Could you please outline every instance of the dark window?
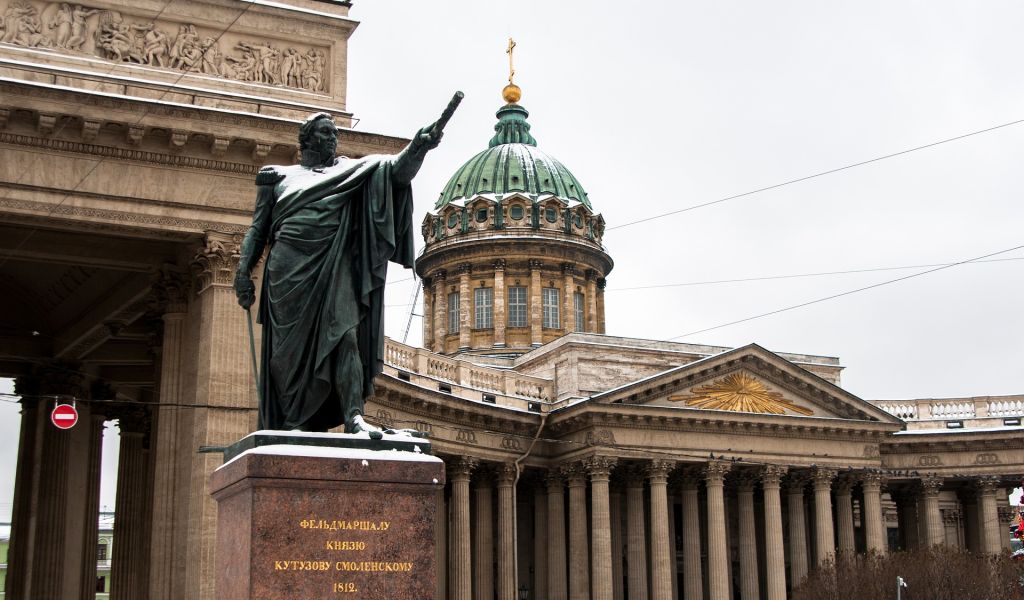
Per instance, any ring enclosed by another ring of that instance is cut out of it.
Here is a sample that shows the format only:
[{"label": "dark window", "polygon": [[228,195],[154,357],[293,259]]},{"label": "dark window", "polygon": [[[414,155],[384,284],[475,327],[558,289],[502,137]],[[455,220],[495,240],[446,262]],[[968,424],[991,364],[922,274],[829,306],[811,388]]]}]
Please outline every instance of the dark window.
[{"label": "dark window", "polygon": [[99,543],[97,550],[97,561],[104,561],[108,560],[108,545],[105,543]]},{"label": "dark window", "polygon": [[546,328],[560,328],[559,309],[559,290],[555,288],[542,288],[542,306],[543,310],[542,319],[542,326]]},{"label": "dark window", "polygon": [[475,315],[474,326],[476,328],[488,329],[493,327],[493,288],[476,288],[474,292]]},{"label": "dark window", "polygon": [[451,212],[448,216],[447,220],[447,224],[449,228],[453,228],[457,226],[458,222],[458,217],[455,212]]},{"label": "dark window", "polygon": [[524,211],[523,206],[519,205],[513,205],[510,209],[510,215],[511,219],[516,220],[521,220],[524,215]]},{"label": "dark window", "polygon": [[481,208],[477,209],[476,214],[476,221],[481,223],[486,221],[488,217],[488,210],[485,206],[485,208]]},{"label": "dark window", "polygon": [[448,304],[447,308],[448,312],[448,334],[454,334],[459,333],[460,329],[460,292],[454,292],[449,294],[448,295]]},{"label": "dark window", "polygon": [[549,222],[553,223],[557,221],[557,213],[556,209],[552,207],[545,208],[545,219]]},{"label": "dark window", "polygon": [[585,331],[585,314],[584,305],[585,301],[584,294],[575,291],[574,296],[575,331],[580,332]]},{"label": "dark window", "polygon": [[100,593],[106,593],[106,576],[97,576],[96,581],[95,592]]}]

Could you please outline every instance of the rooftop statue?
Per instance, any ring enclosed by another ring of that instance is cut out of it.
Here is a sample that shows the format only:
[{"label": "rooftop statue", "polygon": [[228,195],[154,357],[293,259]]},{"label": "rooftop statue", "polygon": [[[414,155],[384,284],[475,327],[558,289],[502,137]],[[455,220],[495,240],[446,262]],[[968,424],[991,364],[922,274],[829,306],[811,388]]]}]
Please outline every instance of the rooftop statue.
[{"label": "rooftop statue", "polygon": [[262,348],[258,380],[260,429],[322,431],[344,424],[346,433],[370,432],[375,438],[380,430],[363,420],[364,400],[373,393],[373,380],[383,367],[383,295],[388,261],[412,268],[414,259],[411,182],[428,152],[440,143],[443,128],[462,96],[459,92],[437,122],[419,130],[407,147],[397,155],[377,155],[358,159],[336,158],[338,130],[329,113],[317,113],[306,119],[299,129],[300,165],[263,167],[257,176],[257,197],[253,223],[244,239],[234,285],[239,304],[248,311],[254,302],[255,288],[251,275],[266,246],[270,247],[262,277],[258,319],[262,326]]}]

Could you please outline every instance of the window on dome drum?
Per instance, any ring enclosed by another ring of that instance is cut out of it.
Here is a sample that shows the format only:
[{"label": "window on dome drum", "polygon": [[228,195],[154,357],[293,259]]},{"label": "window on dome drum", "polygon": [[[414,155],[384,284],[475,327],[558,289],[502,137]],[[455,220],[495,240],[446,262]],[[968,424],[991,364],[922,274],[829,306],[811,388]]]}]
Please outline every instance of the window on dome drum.
[{"label": "window on dome drum", "polygon": [[448,333],[451,334],[459,333],[460,329],[459,309],[460,307],[460,292],[453,292],[448,295]]},{"label": "window on dome drum", "polygon": [[510,215],[511,219],[516,220],[521,220],[524,215],[524,209],[522,205],[513,205],[510,209]]},{"label": "window on dome drum", "polygon": [[488,209],[485,207],[476,209],[476,221],[481,223],[486,221],[488,217]]},{"label": "window on dome drum", "polygon": [[584,294],[576,291],[573,298],[574,302],[575,324],[575,331],[580,332],[585,332]]},{"label": "window on dome drum", "polygon": [[527,299],[525,286],[513,286],[508,288],[508,327],[527,327]]},{"label": "window on dome drum", "polygon": [[546,328],[556,328],[560,327],[559,309],[559,290],[556,288],[542,288],[542,305],[543,311],[542,322],[542,326]]},{"label": "window on dome drum", "polygon": [[545,219],[549,222],[553,223],[557,221],[557,213],[556,209],[552,207],[545,208]]},{"label": "window on dome drum", "polygon": [[447,224],[449,228],[455,228],[458,223],[458,216],[455,212],[451,212],[448,216],[447,220]]},{"label": "window on dome drum", "polygon": [[474,299],[475,313],[474,328],[483,329],[488,329],[493,328],[493,288],[478,288],[474,290]]}]

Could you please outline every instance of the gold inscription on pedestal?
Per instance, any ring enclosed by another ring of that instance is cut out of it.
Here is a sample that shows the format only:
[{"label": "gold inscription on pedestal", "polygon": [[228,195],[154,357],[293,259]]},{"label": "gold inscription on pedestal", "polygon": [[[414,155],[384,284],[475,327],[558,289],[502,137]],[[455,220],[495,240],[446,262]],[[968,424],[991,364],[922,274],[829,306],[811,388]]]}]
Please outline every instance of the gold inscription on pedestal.
[{"label": "gold inscription on pedestal", "polygon": [[[416,564],[410,561],[336,560],[273,560],[273,572],[282,571],[364,573],[412,573]],[[353,520],[310,518],[300,520],[297,524],[298,528],[315,536],[316,532],[346,531],[355,532],[387,532],[392,524],[388,521]],[[372,549],[373,543],[377,536],[368,541],[345,539],[323,540],[322,551],[363,553]],[[359,592],[359,583],[354,581],[329,582],[331,593],[346,594]]]}]

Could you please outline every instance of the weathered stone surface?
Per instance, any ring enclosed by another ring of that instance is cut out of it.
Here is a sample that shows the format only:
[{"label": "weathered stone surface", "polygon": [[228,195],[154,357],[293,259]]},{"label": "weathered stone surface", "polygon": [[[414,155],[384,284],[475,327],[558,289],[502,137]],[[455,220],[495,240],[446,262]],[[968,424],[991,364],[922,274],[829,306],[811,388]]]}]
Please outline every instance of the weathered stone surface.
[{"label": "weathered stone surface", "polygon": [[217,598],[225,600],[319,598],[347,594],[351,597],[422,600],[433,596],[435,585],[434,525],[438,490],[444,486],[444,467],[440,459],[419,453],[290,446],[266,446],[245,452],[216,471],[210,479],[210,491],[219,504],[217,535]]}]

